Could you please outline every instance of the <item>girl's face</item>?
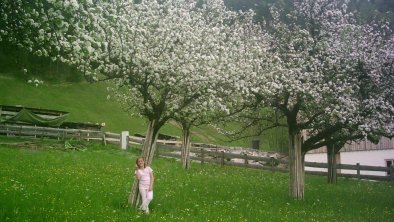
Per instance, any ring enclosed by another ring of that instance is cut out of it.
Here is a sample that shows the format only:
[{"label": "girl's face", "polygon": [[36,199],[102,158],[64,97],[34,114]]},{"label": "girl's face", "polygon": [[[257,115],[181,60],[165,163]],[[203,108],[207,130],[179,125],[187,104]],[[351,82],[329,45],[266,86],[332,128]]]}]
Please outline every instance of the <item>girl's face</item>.
[{"label": "girl's face", "polygon": [[139,160],[138,158],[137,164],[139,168],[143,168],[144,166],[144,159],[140,158]]}]

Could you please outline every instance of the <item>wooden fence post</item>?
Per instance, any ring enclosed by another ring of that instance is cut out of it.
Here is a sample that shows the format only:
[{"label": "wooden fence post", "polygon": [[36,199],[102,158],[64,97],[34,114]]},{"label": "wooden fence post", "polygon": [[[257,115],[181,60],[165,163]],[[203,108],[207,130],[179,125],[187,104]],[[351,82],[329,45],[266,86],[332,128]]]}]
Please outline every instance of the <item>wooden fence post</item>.
[{"label": "wooden fence post", "polygon": [[394,182],[394,166],[393,164],[390,168],[389,172],[390,170],[390,173],[391,181]]},{"label": "wooden fence post", "polygon": [[274,171],[274,157],[270,157],[270,160],[271,170]]},{"label": "wooden fence post", "polygon": [[244,164],[247,165],[248,165],[247,153],[246,155],[246,153],[242,154],[244,155]]},{"label": "wooden fence post", "polygon": [[41,130],[41,140],[43,140],[45,135],[45,131],[42,127],[38,128]]},{"label": "wooden fence post", "polygon": [[201,148],[201,164],[205,163],[204,162],[204,150],[205,149]]},{"label": "wooden fence post", "polygon": [[106,140],[105,132],[102,132],[102,140],[104,145],[106,146],[107,145]]},{"label": "wooden fence post", "polygon": [[361,179],[360,168],[360,163],[358,163],[356,164],[357,172],[357,178],[360,179]]},{"label": "wooden fence post", "polygon": [[224,156],[224,151],[221,151],[221,164],[223,167],[225,163]]}]

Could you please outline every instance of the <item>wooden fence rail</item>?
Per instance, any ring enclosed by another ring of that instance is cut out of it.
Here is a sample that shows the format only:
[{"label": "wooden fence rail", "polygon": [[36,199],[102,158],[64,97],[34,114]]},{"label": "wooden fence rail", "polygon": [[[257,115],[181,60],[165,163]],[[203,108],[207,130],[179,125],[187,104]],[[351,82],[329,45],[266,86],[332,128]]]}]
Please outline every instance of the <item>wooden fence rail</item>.
[{"label": "wooden fence rail", "polygon": [[[288,172],[287,166],[289,161],[281,159],[275,159],[271,157],[254,156],[243,154],[228,153],[215,148],[211,144],[205,147],[201,144],[192,144],[190,151],[190,159],[202,163],[213,163],[217,164],[275,171]],[[32,126],[0,124],[0,133],[9,136],[19,136],[39,138],[54,138],[60,140],[64,140],[74,138],[90,141],[92,140],[101,141],[105,144],[121,144],[121,135],[116,133],[89,130],[71,129],[56,128]],[[336,169],[351,170],[357,171],[355,174],[347,174],[339,173],[338,176],[352,178],[390,181],[394,181],[394,167],[369,166],[344,164],[337,164]],[[157,140],[157,155],[164,157],[168,157],[180,159],[181,145],[180,141],[173,141]],[[140,145],[144,142],[144,138],[132,136],[128,136],[128,145]],[[305,167],[320,168],[327,169],[328,163],[305,162]],[[362,171],[370,171],[387,172],[388,176],[366,175],[362,174]],[[306,171],[307,174],[324,175],[328,172]]]},{"label": "wooden fence rail", "polygon": [[0,124],[0,133],[9,136],[27,137],[42,138],[54,138],[60,140],[64,140],[72,138],[76,138],[82,140],[103,140],[103,132],[101,131],[88,130],[76,129],[72,129],[56,128],[48,127],[32,126],[22,125]]}]

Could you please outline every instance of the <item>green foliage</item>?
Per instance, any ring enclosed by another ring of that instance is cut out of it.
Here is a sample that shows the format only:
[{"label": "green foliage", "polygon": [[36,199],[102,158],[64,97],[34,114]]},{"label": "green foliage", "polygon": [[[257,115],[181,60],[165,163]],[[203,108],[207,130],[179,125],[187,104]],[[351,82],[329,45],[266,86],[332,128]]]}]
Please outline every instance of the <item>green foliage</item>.
[{"label": "green foliage", "polygon": [[350,1],[349,5],[349,9],[352,11],[356,12],[358,19],[365,21],[378,20],[382,20],[382,19],[391,23],[391,27],[394,27],[394,1],[388,0],[378,0],[374,1]]},{"label": "green foliage", "polygon": [[41,149],[35,150],[0,146],[0,217],[0,221],[175,221],[391,221],[394,215],[391,205],[393,197],[393,184],[388,182],[377,182],[339,179],[337,186],[326,184],[326,177],[306,176],[306,184],[307,188],[305,201],[297,201],[287,196],[288,183],[288,175],[284,173],[274,173],[267,171],[194,163],[189,171],[183,170],[179,162],[172,159],[157,158],[152,165],[155,175],[154,199],[151,204],[151,215],[145,215],[127,206],[127,198],[132,182],[136,154],[132,151],[122,151],[110,146],[104,147],[96,143],[88,144],[86,152],[54,150],[46,148],[46,142]]},{"label": "green foliage", "polygon": [[259,22],[268,21],[272,19],[270,12],[270,8],[274,5],[279,6],[285,9],[286,10],[292,7],[292,1],[290,0],[225,0],[225,5],[231,9],[237,11],[237,10],[241,10],[245,11],[250,9],[254,10],[256,14],[255,16],[255,20]]},{"label": "green foliage", "polygon": [[79,72],[76,68],[66,65],[58,61],[54,63],[51,59],[44,57],[33,56],[25,50],[19,48],[7,42],[0,42],[0,72],[5,73],[12,73],[13,76],[26,81],[30,79],[37,78],[41,80],[50,81],[55,83],[64,82],[80,82],[84,80],[83,74]]},{"label": "green foliage", "polygon": [[[368,21],[376,19],[380,19],[384,18],[385,20],[390,22],[393,27],[394,21],[394,1],[390,0],[377,0],[371,1],[357,0],[349,1],[349,10],[357,13],[359,19]],[[264,21],[268,21],[272,19],[270,15],[269,8],[273,5],[279,6],[286,11],[292,7],[293,1],[289,0],[225,0],[225,5],[234,10],[246,10],[253,9],[256,13],[255,19],[260,22]]]}]

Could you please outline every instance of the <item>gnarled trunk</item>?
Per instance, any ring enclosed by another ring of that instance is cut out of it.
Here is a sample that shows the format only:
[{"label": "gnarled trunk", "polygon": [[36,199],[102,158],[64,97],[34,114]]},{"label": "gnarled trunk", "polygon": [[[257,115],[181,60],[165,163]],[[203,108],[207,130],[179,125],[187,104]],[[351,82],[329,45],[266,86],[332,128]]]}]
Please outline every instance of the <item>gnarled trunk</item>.
[{"label": "gnarled trunk", "polygon": [[336,149],[335,145],[331,144],[329,145],[327,145],[327,157],[328,169],[327,182],[330,184],[336,184],[337,182],[337,160],[336,160],[339,149]]},{"label": "gnarled trunk", "polygon": [[189,169],[190,167],[190,152],[191,142],[190,138],[191,136],[190,129],[190,125],[182,123],[182,142],[181,155],[181,159],[182,167],[185,169]]},{"label": "gnarled trunk", "polygon": [[300,132],[293,132],[289,131],[289,187],[289,195],[297,199],[304,199],[304,165],[303,156],[301,151],[302,143],[302,138]]},{"label": "gnarled trunk", "polygon": [[[147,165],[151,165],[156,147],[156,143],[158,134],[158,131],[160,127],[156,125],[156,123],[153,119],[149,124],[142,150],[142,155],[145,159],[146,166]],[[134,181],[128,199],[128,203],[133,207],[137,207],[140,203],[140,197],[138,189],[138,180],[134,179]]]}]

